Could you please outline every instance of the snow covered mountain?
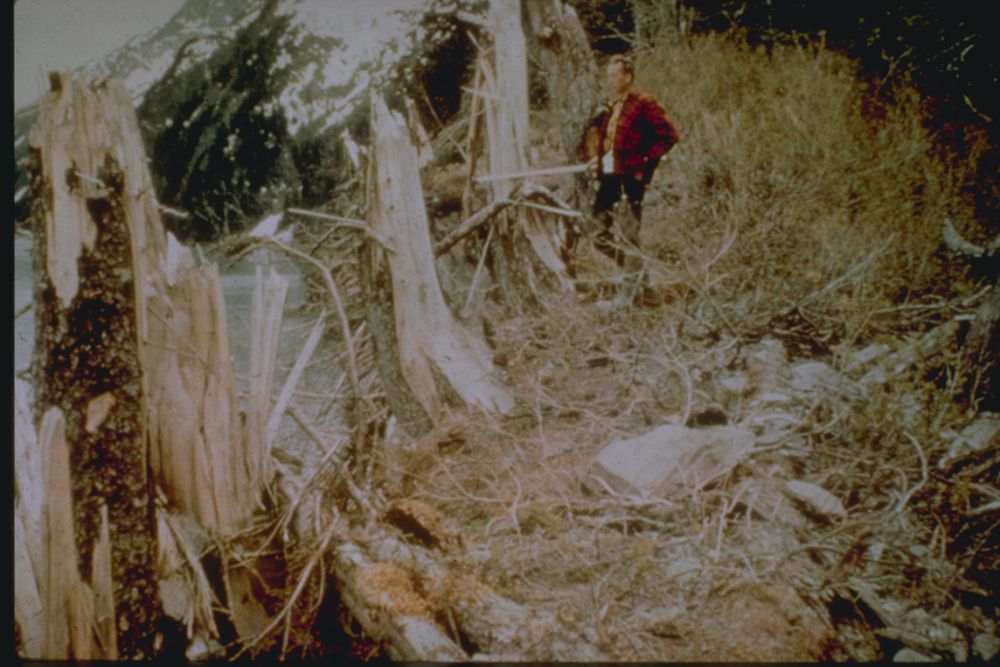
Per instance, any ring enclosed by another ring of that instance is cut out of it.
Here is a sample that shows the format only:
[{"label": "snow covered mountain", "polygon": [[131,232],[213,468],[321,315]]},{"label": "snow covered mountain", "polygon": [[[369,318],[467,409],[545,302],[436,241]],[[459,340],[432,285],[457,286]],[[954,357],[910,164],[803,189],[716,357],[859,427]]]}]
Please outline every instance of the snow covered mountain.
[{"label": "snow covered mountain", "polygon": [[[188,0],[173,17],[156,29],[136,37],[100,62],[85,64],[80,70],[97,77],[118,76],[133,96],[162,202],[189,211],[201,220],[188,233],[201,238],[233,225],[226,217],[226,207],[245,216],[264,213],[281,204],[324,195],[307,173],[337,150],[343,152],[341,134],[372,83],[407,55],[427,45],[418,27],[432,0],[376,0],[364,3],[347,0]],[[15,117],[15,159],[20,159],[16,173],[16,218],[26,218],[28,198],[22,159],[28,146],[25,137],[34,121],[35,109],[26,109]],[[459,4],[436,1],[435,13],[453,13]]]}]

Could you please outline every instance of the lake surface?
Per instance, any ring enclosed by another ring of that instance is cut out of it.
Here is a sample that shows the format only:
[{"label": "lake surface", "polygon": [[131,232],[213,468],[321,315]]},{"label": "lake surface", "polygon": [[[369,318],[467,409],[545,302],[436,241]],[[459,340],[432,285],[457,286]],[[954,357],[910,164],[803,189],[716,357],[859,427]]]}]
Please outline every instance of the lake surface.
[{"label": "lake surface", "polygon": [[[288,352],[296,350],[308,334],[311,323],[295,316],[305,299],[305,286],[299,269],[286,258],[260,250],[249,257],[233,263],[220,263],[222,289],[225,302],[231,349],[237,374],[246,374],[249,364],[249,327],[255,278],[258,268],[263,270],[274,269],[289,282],[285,308],[285,315],[282,327],[282,342],[279,353],[282,363]],[[31,238],[16,237],[14,252],[14,312],[19,313],[32,301],[33,275]],[[34,312],[32,308],[14,321],[14,361],[15,373],[29,367],[34,341]]]}]

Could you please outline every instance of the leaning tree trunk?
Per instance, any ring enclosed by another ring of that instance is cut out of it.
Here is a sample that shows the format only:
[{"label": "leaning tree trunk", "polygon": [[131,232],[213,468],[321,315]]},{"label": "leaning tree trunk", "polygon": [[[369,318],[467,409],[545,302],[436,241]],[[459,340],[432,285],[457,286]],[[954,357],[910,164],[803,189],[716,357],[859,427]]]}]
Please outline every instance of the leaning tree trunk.
[{"label": "leaning tree trunk", "polygon": [[109,528],[117,652],[121,658],[152,657],[155,629],[161,614],[155,572],[156,545],[152,486],[149,479],[142,405],[143,397],[137,322],[137,280],[132,268],[133,234],[129,221],[134,183],[127,180],[128,139],[123,136],[132,110],[122,91],[115,87],[74,85],[67,77],[52,75],[52,91],[45,97],[31,141],[32,216],[35,254],[36,343],[32,365],[36,398],[35,415],[62,413],[58,422],[68,450],[72,503],[72,529],[80,574],[87,579],[96,565],[94,547],[101,537],[101,521],[106,512]]},{"label": "leaning tree trunk", "polygon": [[371,245],[367,251],[369,300],[385,298],[391,285],[392,318],[375,304],[368,307],[369,324],[379,349],[377,362],[382,370],[383,383],[402,425],[414,434],[422,432],[443,415],[446,405],[457,403],[505,413],[514,405],[509,391],[495,378],[495,370],[486,343],[458,322],[447,307],[437,277],[414,145],[400,115],[389,110],[381,97],[372,96],[373,155],[369,176],[369,203],[372,227],[377,237],[391,240],[392,248]]}]

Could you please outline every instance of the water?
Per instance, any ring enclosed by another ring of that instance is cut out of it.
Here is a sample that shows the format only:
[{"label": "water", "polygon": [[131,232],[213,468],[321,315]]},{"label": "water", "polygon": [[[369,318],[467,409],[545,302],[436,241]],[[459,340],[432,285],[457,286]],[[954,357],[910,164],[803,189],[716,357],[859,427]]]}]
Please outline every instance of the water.
[{"label": "water", "polygon": [[[237,374],[246,374],[249,364],[250,339],[249,328],[256,271],[274,269],[289,283],[285,306],[285,314],[282,327],[282,350],[297,349],[296,343],[307,336],[309,323],[298,318],[295,313],[305,300],[305,286],[299,269],[285,258],[260,250],[250,256],[233,263],[220,263],[222,289],[225,302],[231,349]],[[32,300],[33,278],[31,238],[19,237],[15,239],[14,278],[14,312],[19,314]],[[14,321],[14,365],[16,374],[29,366],[34,342],[34,312],[32,308]]]}]

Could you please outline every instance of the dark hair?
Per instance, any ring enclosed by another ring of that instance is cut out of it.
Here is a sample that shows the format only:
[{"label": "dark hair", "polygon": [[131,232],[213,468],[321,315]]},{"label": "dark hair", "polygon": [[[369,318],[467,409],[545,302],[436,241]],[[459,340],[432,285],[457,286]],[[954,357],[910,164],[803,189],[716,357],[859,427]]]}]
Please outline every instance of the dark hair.
[{"label": "dark hair", "polygon": [[624,55],[618,54],[611,56],[607,65],[616,64],[621,64],[623,72],[634,79],[634,67],[632,61]]}]

